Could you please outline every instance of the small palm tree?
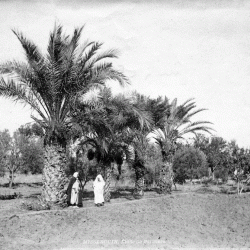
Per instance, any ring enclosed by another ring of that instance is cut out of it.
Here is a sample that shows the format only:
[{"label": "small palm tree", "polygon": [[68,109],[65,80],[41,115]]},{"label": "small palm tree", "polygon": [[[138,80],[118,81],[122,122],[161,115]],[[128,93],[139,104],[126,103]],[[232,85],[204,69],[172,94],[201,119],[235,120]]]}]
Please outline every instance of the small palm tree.
[{"label": "small palm tree", "polygon": [[145,181],[145,175],[147,172],[146,164],[147,160],[147,154],[149,147],[149,139],[144,133],[140,132],[135,135],[135,136],[132,143],[134,150],[134,155],[135,155],[133,163],[133,168],[135,171],[135,175],[136,179],[134,193],[133,192],[134,197],[138,199],[143,197],[144,195]]},{"label": "small palm tree", "polygon": [[62,26],[56,24],[54,30],[51,32],[47,49],[47,53],[43,55],[35,44],[29,40],[20,32],[13,31],[19,40],[24,50],[27,62],[26,63],[14,61],[3,63],[0,67],[0,73],[4,75],[0,80],[0,95],[25,104],[29,105],[37,114],[31,117],[44,129],[45,159],[45,165],[43,175],[43,196],[46,201],[58,202],[64,200],[64,194],[63,189],[66,182],[64,171],[64,167],[66,163],[66,154],[65,150],[71,125],[71,121],[69,118],[72,106],[78,98],[94,87],[103,85],[109,80],[113,80],[117,81],[122,85],[128,83],[128,79],[121,72],[114,69],[111,63],[105,60],[117,57],[117,51],[112,49],[107,51],[100,52],[103,43],[86,41],[81,47],[79,44],[83,27],[75,29],[71,37],[63,34]]},{"label": "small palm tree", "polygon": [[181,105],[177,107],[177,99],[173,99],[175,100],[170,104],[166,113],[167,115],[163,117],[159,122],[164,127],[154,130],[155,137],[154,138],[156,142],[159,146],[162,153],[163,167],[161,175],[160,182],[161,192],[167,192],[171,191],[171,187],[172,185],[170,179],[172,179],[172,166],[173,156],[175,152],[177,140],[184,139],[185,134],[191,133],[195,134],[196,132],[201,131],[210,133],[212,129],[207,125],[213,123],[206,121],[191,122],[191,118],[196,114],[206,109],[202,109],[194,110],[196,107],[195,103],[192,98],[188,100]]}]

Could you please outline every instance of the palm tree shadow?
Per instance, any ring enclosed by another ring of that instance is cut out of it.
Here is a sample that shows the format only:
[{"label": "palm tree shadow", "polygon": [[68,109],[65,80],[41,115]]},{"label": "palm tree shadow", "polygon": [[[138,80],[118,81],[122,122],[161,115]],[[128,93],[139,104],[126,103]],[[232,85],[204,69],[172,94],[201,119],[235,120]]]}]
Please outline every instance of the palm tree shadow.
[{"label": "palm tree shadow", "polygon": [[[133,188],[124,188],[120,189],[111,189],[110,194],[111,192],[111,199],[115,199],[124,198],[128,200],[132,200],[134,199],[133,194]],[[85,190],[83,192],[83,200],[87,201],[88,200],[93,200],[94,198],[94,193],[93,191]]]},{"label": "palm tree shadow", "polygon": [[134,188],[124,187],[126,188],[120,188],[112,190],[111,191],[111,199],[115,199],[124,198],[128,200],[132,200],[134,199],[133,194]]},{"label": "palm tree shadow", "polygon": [[[115,188],[111,188],[110,192],[111,194],[111,199],[122,199],[131,200],[135,200],[135,198],[133,195],[134,188],[128,187],[121,187],[117,188],[113,187]],[[84,190],[83,193],[83,200],[87,201],[89,200],[93,200],[94,198],[94,194],[93,190]],[[148,193],[148,195],[153,194],[161,194],[159,188],[155,187],[157,188],[147,188],[144,190],[145,194]],[[182,191],[177,189],[178,190],[171,190],[174,192]]]},{"label": "palm tree shadow", "polygon": [[87,201],[88,200],[93,200],[94,198],[94,192],[92,191],[87,190],[83,190],[83,200]]}]

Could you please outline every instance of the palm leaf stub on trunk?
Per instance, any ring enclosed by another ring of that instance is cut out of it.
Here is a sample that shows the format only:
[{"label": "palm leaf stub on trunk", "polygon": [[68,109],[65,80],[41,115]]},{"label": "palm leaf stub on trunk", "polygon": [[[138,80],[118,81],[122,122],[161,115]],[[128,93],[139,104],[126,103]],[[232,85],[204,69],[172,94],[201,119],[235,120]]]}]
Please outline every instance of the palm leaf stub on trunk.
[{"label": "palm leaf stub on trunk", "polygon": [[47,146],[44,151],[44,155],[45,159],[44,163],[43,178],[42,176],[43,181],[42,198],[46,201],[57,203],[60,205],[66,203],[66,199],[67,199],[65,192],[64,193],[64,188],[68,181],[66,176],[65,173],[65,166],[67,161],[65,151],[66,150],[58,146]]}]

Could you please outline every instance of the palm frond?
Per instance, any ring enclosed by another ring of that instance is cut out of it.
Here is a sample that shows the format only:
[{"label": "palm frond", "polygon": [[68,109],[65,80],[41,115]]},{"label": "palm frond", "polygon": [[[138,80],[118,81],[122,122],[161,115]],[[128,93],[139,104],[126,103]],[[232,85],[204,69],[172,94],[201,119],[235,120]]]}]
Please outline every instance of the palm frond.
[{"label": "palm frond", "polygon": [[62,27],[61,25],[57,25],[55,24],[53,32],[50,33],[48,46],[47,48],[49,59],[53,61],[58,61],[58,60],[60,57],[61,52],[62,48],[65,44],[66,43],[62,41]]},{"label": "palm frond", "polygon": [[0,66],[0,73],[3,74],[15,74],[19,76],[23,76],[23,78],[27,78],[25,77],[28,71],[28,65],[25,63],[14,61],[8,61],[4,63],[1,63]]},{"label": "palm frond", "polygon": [[[181,105],[183,108],[185,106],[189,103],[194,100],[194,98],[190,98],[187,100],[182,104]],[[193,103],[195,103],[194,101]]]},{"label": "palm frond", "polygon": [[81,68],[83,71],[87,69],[89,69],[89,65],[87,64],[86,64],[98,51],[101,47],[102,47],[103,43],[95,42],[90,45],[88,45],[92,47],[88,50],[90,51],[85,52],[85,53],[82,58],[80,64],[81,64]]},{"label": "palm frond", "polygon": [[33,92],[28,89],[26,85],[22,85],[18,84],[12,80],[7,80],[7,82],[2,78],[0,78],[0,95],[7,98],[10,98],[16,102],[20,102],[24,104],[25,105],[27,104],[33,109],[46,121],[47,121],[47,119],[45,115],[41,110],[41,108],[37,102],[38,98],[35,96]]},{"label": "palm frond", "polygon": [[44,120],[39,119],[36,117],[32,115],[31,114],[31,118],[38,124],[43,128],[47,128],[49,125],[49,123],[44,121]]},{"label": "palm frond", "polygon": [[98,71],[95,69],[93,70],[91,78],[90,79],[89,78],[90,82],[97,83],[104,85],[108,80],[111,80],[118,81],[121,86],[125,86],[125,85],[130,83],[129,79],[121,72],[112,68],[108,68],[106,69],[99,69]]},{"label": "palm frond", "polygon": [[[14,33],[21,43],[27,58],[27,64],[14,61],[5,63],[0,65],[0,73],[7,77],[7,82],[2,77],[0,80],[0,95],[13,99],[13,100],[27,104],[38,113],[39,118],[33,117],[38,122],[46,124],[48,144],[56,136],[55,143],[66,138],[65,133],[72,124],[69,116],[70,111],[74,112],[82,105],[82,110],[90,112],[96,119],[96,123],[86,115],[81,118],[90,120],[82,124],[85,126],[89,134],[91,125],[96,131],[92,133],[96,136],[97,133],[104,138],[104,132],[108,131],[111,136],[114,136],[111,131],[112,126],[108,122],[110,119],[108,114],[113,111],[110,104],[111,110],[104,110],[102,101],[99,97],[87,99],[85,94],[93,88],[99,88],[110,80],[118,81],[122,85],[129,83],[128,79],[122,72],[115,70],[110,62],[105,62],[105,59],[112,59],[117,57],[117,51],[113,49],[101,52],[102,43],[86,41],[81,49],[79,43],[83,27],[76,28],[71,36],[63,34],[62,26],[55,24],[54,30],[50,33],[46,56],[42,55],[36,45],[21,33],[13,30]],[[139,113],[135,115],[133,119],[128,119],[129,112],[124,109],[124,122],[121,122],[120,131],[122,130],[122,126],[127,126],[125,130],[128,134],[128,127]],[[81,94],[85,99],[85,103],[79,103],[79,97]],[[102,113],[103,122],[96,116]],[[105,127],[103,133],[97,123]],[[93,111],[94,107],[98,109],[95,114]],[[97,104],[99,101],[102,105]]]},{"label": "palm frond", "polygon": [[113,58],[117,58],[118,56],[118,51],[115,49],[111,49],[100,53],[94,57],[93,57],[87,61],[86,60],[85,67],[84,66],[85,70],[87,68],[92,68],[95,64],[104,59]]},{"label": "palm frond", "polygon": [[77,55],[76,62],[78,65],[81,61],[84,53],[85,53],[89,46],[93,45],[94,43],[94,41],[85,40],[83,44],[78,47],[77,52],[78,52]]},{"label": "palm frond", "polygon": [[210,134],[212,134],[211,131],[212,129],[209,127],[203,126],[199,126],[201,127],[197,126],[199,127],[189,128],[184,130],[180,133],[179,134],[178,136],[182,136],[188,133],[192,133],[195,134],[195,132],[201,131],[206,132]]},{"label": "palm frond", "polygon": [[[11,64],[10,61],[8,67],[9,68],[5,67],[6,72],[8,69],[9,73],[14,73],[19,79],[20,80],[27,83],[30,87],[34,88],[41,94],[44,92],[48,92],[49,90],[50,89],[46,86],[47,78],[47,73],[46,60],[37,47],[33,42],[25,38],[23,34],[20,32],[13,30],[14,34],[16,35],[25,51],[26,56],[28,61],[28,64],[20,63],[13,61]],[[5,66],[7,66],[6,63]]]},{"label": "palm frond", "polygon": [[194,112],[187,114],[185,118],[188,119],[189,119],[194,116],[194,115],[203,111],[209,110],[204,108],[203,109],[199,109],[194,111]]},{"label": "palm frond", "polygon": [[31,41],[24,37],[24,35],[16,30],[12,30],[15,35],[16,35],[18,39],[21,43],[23,48],[24,48],[26,55],[27,58],[30,63],[35,62],[35,63],[39,63],[44,60],[44,58],[40,52],[35,44]]}]

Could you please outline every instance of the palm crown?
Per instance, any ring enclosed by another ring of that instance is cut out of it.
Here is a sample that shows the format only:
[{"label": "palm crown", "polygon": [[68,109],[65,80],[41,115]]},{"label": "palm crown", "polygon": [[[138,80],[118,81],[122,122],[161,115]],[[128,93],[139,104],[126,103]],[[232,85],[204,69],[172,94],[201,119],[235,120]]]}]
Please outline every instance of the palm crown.
[{"label": "palm crown", "polygon": [[137,134],[145,128],[150,126],[151,122],[151,118],[149,114],[138,106],[131,97],[127,97],[122,94],[115,96],[113,96],[110,89],[104,88],[98,93],[98,98],[95,102],[85,101],[78,101],[72,117],[73,124],[79,126],[83,132],[82,140],[83,144],[91,144],[100,154],[104,161],[106,157],[108,161],[116,155],[122,152],[130,152],[127,149],[134,139],[135,135]]},{"label": "palm crown", "polygon": [[181,105],[177,107],[177,99],[174,99],[172,103],[168,106],[168,115],[163,116],[159,122],[159,123],[164,125],[162,129],[158,129],[154,131],[156,143],[159,145],[162,150],[164,160],[169,154],[173,153],[175,144],[178,139],[183,139],[186,134],[191,133],[195,133],[199,131],[202,131],[210,133],[211,128],[207,125],[213,123],[206,121],[200,121],[192,122],[191,119],[194,115],[206,109],[200,109],[194,110],[196,107],[195,103],[192,98],[188,100]]},{"label": "palm crown", "polygon": [[104,85],[108,79],[117,81],[122,85],[128,83],[128,79],[119,71],[114,69],[111,63],[104,59],[117,58],[117,51],[112,49],[104,52],[99,52],[103,43],[86,41],[81,47],[79,43],[83,27],[74,29],[72,37],[64,35],[60,25],[56,25],[52,33],[51,31],[46,55],[41,54],[36,45],[31,41],[25,38],[23,34],[16,31],[13,31],[19,40],[25,52],[27,63],[12,61],[0,65],[0,72],[5,76],[0,79],[0,95],[6,97],[11,98],[15,101],[19,101],[29,105],[38,115],[32,117],[45,131],[45,144],[58,144],[65,147],[70,120],[69,117],[72,105],[77,98],[87,92],[93,87]]}]

